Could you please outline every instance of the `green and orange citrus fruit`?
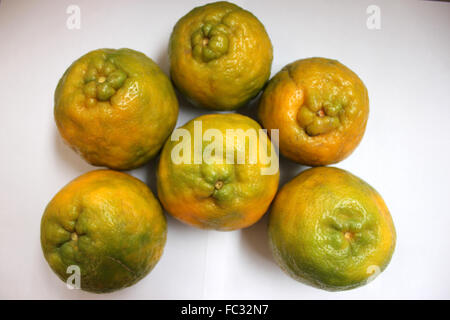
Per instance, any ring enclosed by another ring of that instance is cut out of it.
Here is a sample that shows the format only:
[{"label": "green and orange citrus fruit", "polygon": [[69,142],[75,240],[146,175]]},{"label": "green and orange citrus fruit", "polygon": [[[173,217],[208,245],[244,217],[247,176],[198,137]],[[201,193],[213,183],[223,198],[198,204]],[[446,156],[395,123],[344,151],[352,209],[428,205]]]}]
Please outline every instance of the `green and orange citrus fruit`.
[{"label": "green and orange citrus fruit", "polygon": [[[296,280],[327,290],[345,290],[362,286],[386,268],[395,249],[396,231],[387,206],[376,190],[359,178],[344,170],[328,167],[307,169],[285,185],[276,196],[279,180],[278,156],[267,132],[279,131],[279,147],[282,154],[293,161],[310,166],[322,166],[339,162],[351,154],[363,137],[369,113],[369,102],[367,88],[356,74],[338,61],[324,58],[307,58],[288,64],[269,81],[260,101],[258,116],[266,132],[255,120],[236,113],[203,115],[188,122],[173,132],[178,117],[178,103],[171,81],[152,60],[142,53],[129,49],[98,49],[83,55],[68,68],[58,83],[54,98],[54,116],[59,132],[67,144],[93,165],[125,170],[141,166],[162,150],[157,171],[157,192],[162,205],[167,212],[184,223],[200,228],[227,231],[249,227],[261,218],[275,199],[269,216],[269,239],[274,258],[281,268]],[[41,243],[46,261],[62,281],[69,281],[71,266],[79,268],[81,289],[98,293],[109,292],[133,285],[149,273],[159,261],[165,245],[167,228],[161,205],[144,183],[127,174],[109,170],[98,170],[84,174],[63,187],[47,205],[41,221]],[[273,54],[271,41],[262,23],[251,13],[232,3],[221,1],[197,7],[178,20],[172,31],[169,43],[170,75],[175,86],[196,106],[214,110],[234,110],[246,104],[262,90],[270,77]]]},{"label": "green and orange citrus fruit", "polygon": [[262,96],[258,113],[264,129],[279,129],[280,151],[286,157],[294,161],[305,165],[314,166],[326,165],[338,162],[350,155],[360,142],[363,136],[368,118],[369,108],[368,92],[364,84],[356,74],[338,61],[322,58],[309,58],[296,61],[286,66],[271,79]]},{"label": "green and orange citrus fruit", "polygon": [[396,236],[394,225],[388,209],[381,196],[366,182],[346,171],[330,167],[319,167],[306,170],[282,187],[275,200],[270,214],[269,225],[269,238],[274,257],[282,269],[295,279],[330,291],[351,289],[365,284],[386,268],[394,251]]},{"label": "green and orange citrus fruit", "polygon": [[241,107],[258,94],[270,76],[273,53],[272,45],[268,35],[262,23],[251,13],[234,4],[222,1],[209,4],[195,8],[177,22],[170,37],[169,50],[171,78],[178,89],[196,105],[205,108],[217,110],[231,110]]},{"label": "green and orange citrus fruit", "polygon": [[[174,139],[168,139],[162,150],[157,173],[158,196],[165,209],[176,218],[190,225],[206,229],[233,230],[247,227],[258,221],[267,210],[278,188],[279,176],[278,159],[272,144],[257,122],[241,114],[209,114],[193,119],[180,128],[175,130],[174,134],[181,132],[188,133],[185,137],[178,136]],[[193,140],[198,138],[196,131],[201,134],[199,138],[201,146],[196,149]],[[226,135],[228,130],[235,130],[236,135]],[[183,162],[175,159],[182,153]],[[186,147],[183,151],[179,147],[186,142]],[[212,150],[213,141],[218,148]]]},{"label": "green and orange citrus fruit", "polygon": [[77,60],[67,69],[60,81],[55,92],[55,100],[54,115],[58,129],[64,140],[86,160],[93,165],[125,170],[139,167],[156,155],[175,126],[178,114],[178,103],[170,80],[152,60],[140,52],[128,49],[99,49],[88,53]]},{"label": "green and orange citrus fruit", "polygon": [[73,265],[79,268],[81,289],[98,293],[114,291],[134,284],[150,272],[162,255],[166,239],[166,221],[159,203],[147,186],[139,180],[127,174],[109,170],[100,170],[87,173],[75,179],[58,192],[46,207],[41,223],[41,243],[45,258],[52,269],[65,282],[71,274],[67,269]]}]

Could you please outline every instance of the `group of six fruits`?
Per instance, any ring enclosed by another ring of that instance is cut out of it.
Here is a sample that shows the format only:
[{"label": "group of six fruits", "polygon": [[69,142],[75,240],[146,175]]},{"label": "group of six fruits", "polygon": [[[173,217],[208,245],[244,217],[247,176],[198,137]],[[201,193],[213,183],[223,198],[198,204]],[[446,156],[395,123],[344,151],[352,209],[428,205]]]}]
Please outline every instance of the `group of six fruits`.
[{"label": "group of six fruits", "polygon": [[[155,156],[162,147],[157,174],[158,196],[165,210],[178,219],[192,226],[220,230],[234,230],[250,226],[261,218],[273,201],[269,223],[269,238],[275,261],[293,278],[327,290],[345,290],[365,284],[374,270],[382,271],[387,265],[395,247],[395,231],[389,211],[379,194],[365,182],[346,171],[330,167],[318,167],[306,170],[282,187],[278,194],[279,171],[270,175],[261,175],[262,162],[231,164],[221,161],[210,163],[173,163],[171,155],[177,142],[169,138],[177,120],[178,104],[171,82],[153,61],[143,54],[129,49],[103,49],[90,52],[74,62],[63,75],[56,89],[54,114],[59,131],[66,142],[91,164],[121,170],[139,167]],[[132,176],[113,170],[97,170],[80,176],[61,189],[47,206],[41,222],[41,242],[46,261],[64,282],[69,276],[66,269],[73,264],[81,268],[81,289],[94,292],[110,292],[133,284],[149,273],[161,256],[166,238],[166,221],[160,204],[146,185]],[[265,129],[279,129],[279,147],[282,154],[293,161],[309,166],[324,166],[345,159],[356,147],[364,134],[369,108],[367,89],[356,74],[337,61],[321,58],[310,58],[296,61],[286,66],[269,81],[262,95],[259,107],[259,120]],[[264,27],[251,13],[231,3],[217,2],[193,9],[176,23],[170,39],[169,50],[172,82],[197,107],[216,110],[234,110],[244,105],[258,94],[271,75],[272,45]],[[201,121],[203,130],[214,129],[225,135],[227,129],[257,130],[262,128],[256,121],[236,113],[204,115],[188,122],[182,128],[194,135],[194,121]],[[263,132],[258,138],[273,148],[268,136]],[[234,145],[233,152],[242,146]]]}]

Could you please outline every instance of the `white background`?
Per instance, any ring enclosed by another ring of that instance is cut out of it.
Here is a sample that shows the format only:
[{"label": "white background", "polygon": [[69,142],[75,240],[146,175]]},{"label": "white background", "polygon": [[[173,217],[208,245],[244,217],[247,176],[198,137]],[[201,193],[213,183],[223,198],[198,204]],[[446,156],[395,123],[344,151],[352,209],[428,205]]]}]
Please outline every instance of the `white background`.
[{"label": "white background", "polygon": [[[397,229],[398,241],[392,261],[384,273],[367,286],[349,291],[332,293],[309,287],[293,280],[283,273],[274,262],[268,247],[266,234],[267,216],[255,225],[245,230],[225,233],[195,229],[168,217],[168,239],[163,256],[153,271],[136,285],[111,294],[99,295],[68,289],[53,273],[43,258],[39,237],[40,219],[46,205],[58,190],[75,177],[93,169],[63,143],[57,132],[53,117],[53,95],[57,82],[70,63],[92,49],[129,47],[143,52],[153,59],[168,73],[167,45],[172,28],[178,19],[203,1],[9,1],[0,2],[0,298],[85,299],[217,299],[369,299],[450,298],[450,211],[449,207],[450,159],[450,3],[418,1],[281,1],[235,1],[255,14],[265,25],[274,46],[273,75],[286,64],[301,58],[320,56],[337,59],[355,71],[364,81],[369,91],[371,109],[366,133],[360,145],[350,157],[337,165],[361,177],[377,189],[388,204]],[[155,192],[155,174],[157,159],[130,173],[147,183]],[[368,30],[366,8],[373,3],[381,8],[381,30]],[[81,30],[68,30],[66,8],[71,4],[79,5],[81,12]],[[181,98],[178,126],[208,111],[193,109]],[[281,158],[282,184],[306,168]],[[239,111],[246,114],[254,114],[256,103]]]}]

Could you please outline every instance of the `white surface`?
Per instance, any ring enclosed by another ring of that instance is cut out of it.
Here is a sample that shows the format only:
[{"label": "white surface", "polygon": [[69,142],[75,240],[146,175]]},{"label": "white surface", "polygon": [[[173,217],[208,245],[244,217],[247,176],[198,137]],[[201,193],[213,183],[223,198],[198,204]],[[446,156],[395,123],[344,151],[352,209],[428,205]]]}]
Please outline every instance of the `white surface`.
[{"label": "white surface", "polygon": [[[267,216],[248,230],[224,233],[198,230],[184,225],[169,217],[168,240],[163,257],[153,271],[135,286],[108,295],[97,295],[75,290],[71,291],[54,275],[43,258],[39,240],[40,219],[46,205],[57,191],[72,179],[87,171],[94,169],[63,144],[57,132],[53,117],[53,93],[58,80],[70,63],[88,51],[103,47],[128,47],[144,52],[168,72],[167,44],[171,29],[178,19],[202,1],[24,1],[10,0],[0,2],[0,149],[0,298],[37,298],[190,299],[216,298],[283,299],[450,298],[450,211],[449,207],[450,121],[450,4],[441,2],[413,1],[235,1],[254,13],[265,25],[274,46],[273,74],[286,64],[300,58],[320,56],[338,59],[356,72],[364,81],[369,91],[371,108],[366,135],[352,156],[337,165],[350,171],[367,181],[381,193],[390,208],[398,234],[397,247],[390,265],[376,280],[364,287],[346,292],[331,293],[308,287],[289,278],[273,262],[267,243],[266,230]],[[81,7],[81,30],[66,29],[66,7],[75,3]],[[381,30],[368,30],[366,9],[372,3],[381,8]],[[149,184],[155,190],[155,160],[147,165],[130,173]],[[282,184],[305,168],[281,159]],[[206,111],[193,109],[180,99],[181,109],[178,125]],[[248,114],[253,112],[251,107],[241,111]]]}]

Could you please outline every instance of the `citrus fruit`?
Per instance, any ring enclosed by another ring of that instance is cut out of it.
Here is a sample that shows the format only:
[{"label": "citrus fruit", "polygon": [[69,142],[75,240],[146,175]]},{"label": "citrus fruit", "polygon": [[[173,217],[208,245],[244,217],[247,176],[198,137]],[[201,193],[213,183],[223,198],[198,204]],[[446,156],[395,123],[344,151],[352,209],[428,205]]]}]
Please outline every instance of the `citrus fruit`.
[{"label": "citrus fruit", "polygon": [[109,170],[97,170],[85,174],[75,179],[58,192],[46,207],[41,223],[41,243],[45,258],[55,273],[65,282],[71,274],[67,272],[70,265],[79,267],[81,289],[98,293],[114,291],[132,285],[149,273],[161,257],[166,239],[166,221],[159,203],[146,185],[139,180],[127,174]]},{"label": "citrus fruit", "polygon": [[368,118],[369,108],[368,92],[363,83],[357,75],[345,66],[337,61],[323,58],[309,58],[296,61],[286,66],[270,80],[262,96],[258,112],[263,126],[268,129],[279,128],[280,152],[286,157],[296,162],[306,165],[315,166],[326,165],[338,162],[350,155],[362,139]]},{"label": "citrus fruit", "polygon": [[156,155],[175,126],[178,114],[178,103],[170,80],[153,61],[142,53],[128,49],[99,49],[88,53],[77,60],[66,70],[55,91],[55,100],[54,115],[59,132],[67,143],[91,164],[98,166],[105,166],[115,169],[126,170],[139,167]]},{"label": "citrus fruit", "polygon": [[231,110],[242,106],[258,94],[270,76],[273,53],[272,45],[268,35],[262,23],[251,13],[229,2],[215,2],[200,7],[196,7],[177,22],[170,37],[169,50],[171,77],[176,87],[196,105],[205,108],[217,110]]},{"label": "citrus fruit", "polygon": [[369,185],[359,178],[344,170],[328,167],[319,167],[306,170],[282,187],[275,200],[269,218],[269,238],[274,257],[280,267],[295,279],[329,291],[351,289],[365,284],[386,268],[394,251],[396,236],[395,230],[391,216],[381,196]]},{"label": "citrus fruit", "polygon": [[[205,229],[232,230],[248,227],[258,221],[267,210],[278,188],[279,175],[278,160],[275,150],[267,135],[254,120],[239,114],[210,114],[193,119],[183,126],[175,130],[171,138],[167,140],[162,150],[157,173],[157,186],[159,198],[165,209],[174,217],[190,225]],[[183,137],[173,137],[180,132],[185,133]],[[176,159],[181,153],[183,159]],[[197,140],[197,148],[194,141]],[[184,145],[184,149],[179,148]]]}]

